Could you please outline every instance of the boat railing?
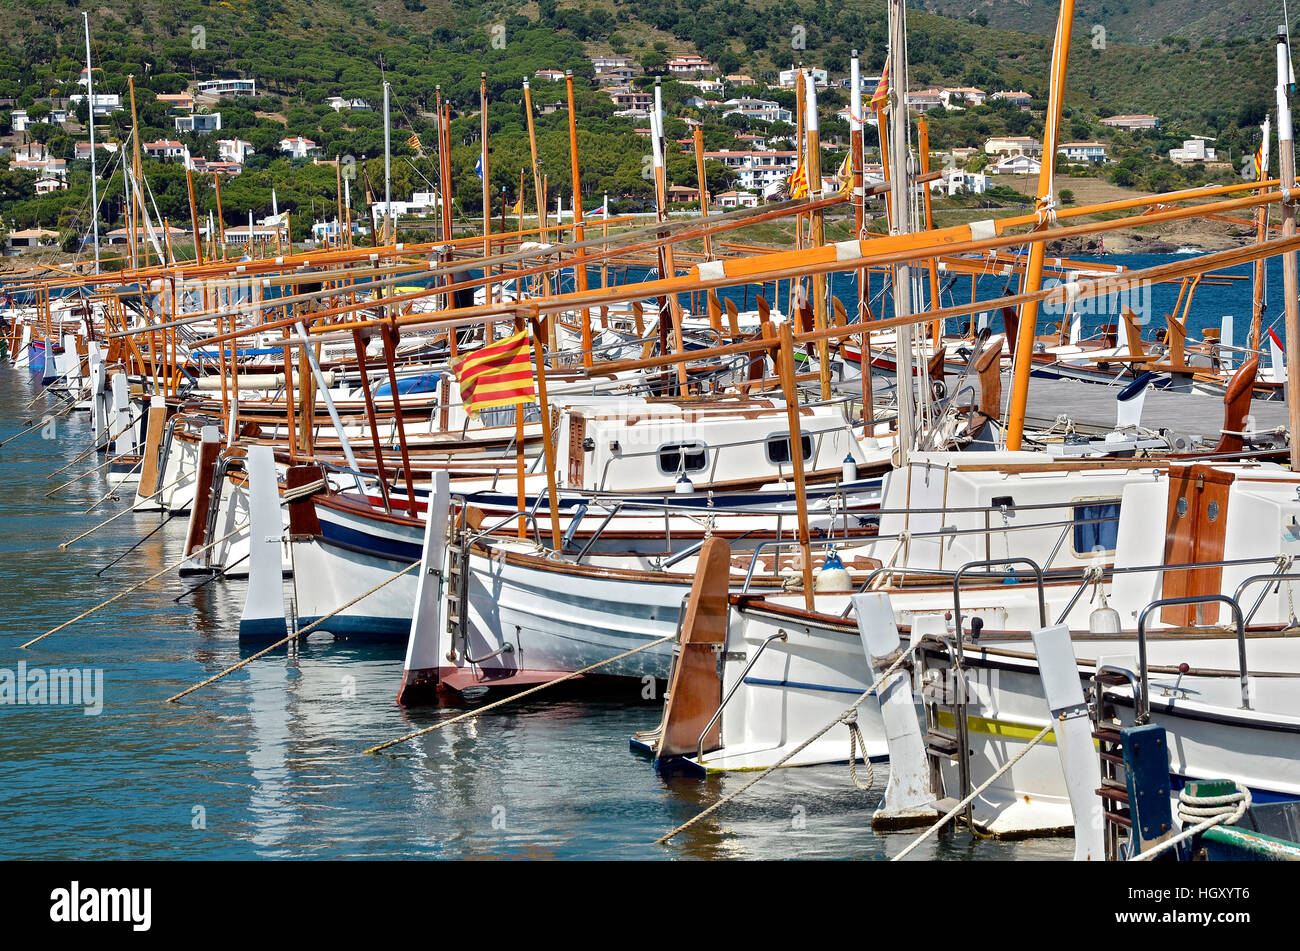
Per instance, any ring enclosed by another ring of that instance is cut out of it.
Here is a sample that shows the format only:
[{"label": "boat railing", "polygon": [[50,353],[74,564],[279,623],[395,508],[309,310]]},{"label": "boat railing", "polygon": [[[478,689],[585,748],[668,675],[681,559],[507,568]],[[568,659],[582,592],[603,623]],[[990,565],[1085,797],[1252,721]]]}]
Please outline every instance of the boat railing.
[{"label": "boat railing", "polygon": [[703,764],[703,744],[706,736],[721,717],[724,710],[739,688],[744,683],[749,672],[754,666],[769,645],[778,640],[783,642],[787,642],[787,632],[783,629],[779,629],[776,633],[769,636],[762,642],[727,692],[716,710],[700,734],[697,741],[696,759],[698,764]]},{"label": "boat railing", "polygon": [[[1047,612],[1043,569],[1035,560],[1023,556],[1012,556],[1004,558],[999,558],[968,562],[956,570],[953,579],[953,616],[957,661],[960,666],[963,662],[962,646],[964,637],[960,599],[962,576],[975,569],[986,569],[980,574],[985,578],[998,576],[1015,578],[1020,576],[1019,572],[998,572],[987,570],[1003,566],[1008,568],[1013,565],[1028,566],[1034,573],[1038,593],[1040,626],[1047,627]],[[978,639],[979,633],[977,629],[972,636]]]},{"label": "boat railing", "polygon": [[[538,536],[537,522],[535,509],[522,509],[515,511],[495,522],[486,528],[481,528],[462,543],[461,547],[466,553],[482,539],[496,532],[516,519],[522,517],[533,526],[534,538]],[[458,500],[464,512],[465,496],[452,496],[453,500]]]},{"label": "boat railing", "polygon": [[1134,698],[1136,722],[1141,726],[1150,720],[1149,670],[1146,637],[1146,623],[1149,616],[1155,611],[1162,608],[1217,603],[1226,604],[1231,608],[1237,636],[1240,686],[1242,703],[1240,709],[1250,710],[1249,677],[1247,662],[1244,619],[1238,602],[1234,597],[1218,593],[1186,597],[1160,599],[1149,603],[1139,616],[1137,626],[1137,639],[1141,696]]},{"label": "boat railing", "polygon": [[[1282,559],[1278,559],[1278,565],[1274,573],[1254,575],[1247,578],[1239,585],[1233,597],[1240,605],[1242,596],[1248,587],[1262,582],[1266,582],[1265,586],[1244,618],[1243,625],[1249,625],[1254,616],[1268,595],[1270,587],[1277,585],[1275,593],[1280,592],[1281,582],[1300,581],[1300,573],[1291,573],[1284,570],[1288,563]],[[1296,621],[1293,615],[1291,620],[1294,625]]]},{"label": "boat railing", "polygon": [[[1088,586],[1099,582],[1105,575],[1176,572],[1210,568],[1237,567],[1263,564],[1276,561],[1275,555],[1252,558],[1134,566],[1092,565],[1076,566],[1083,572],[1079,586],[1057,619],[1056,624],[1062,624]],[[915,575],[931,578],[947,578],[956,575],[954,570],[925,567],[909,567],[884,565],[873,570],[861,584],[856,593],[863,593],[871,589],[880,577]],[[1267,574],[1250,577],[1238,590],[1238,596],[1248,582],[1300,580],[1300,574],[1292,575]],[[1020,577],[1018,572],[990,573],[987,577]],[[842,618],[848,618],[855,609],[851,600],[841,613]]]}]

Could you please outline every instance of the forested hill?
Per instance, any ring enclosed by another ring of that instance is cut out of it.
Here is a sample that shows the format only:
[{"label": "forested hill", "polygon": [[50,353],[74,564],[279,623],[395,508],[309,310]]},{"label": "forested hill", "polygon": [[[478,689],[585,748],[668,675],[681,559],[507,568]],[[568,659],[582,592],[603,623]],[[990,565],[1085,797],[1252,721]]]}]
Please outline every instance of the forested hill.
[{"label": "forested hill", "polygon": [[[255,76],[270,93],[312,106],[332,94],[375,97],[380,87],[382,61],[399,96],[425,103],[438,83],[459,103],[471,108],[477,99],[479,71],[485,69],[494,96],[517,86],[523,74],[546,65],[590,76],[589,53],[620,52],[653,67],[677,52],[698,52],[716,62],[723,73],[744,72],[761,79],[796,61],[844,73],[852,47],[861,49],[868,73],[884,64],[886,31],[883,0],[587,0],[543,0],[523,5],[497,0],[102,0],[90,13],[96,60],[106,70],[108,91],[130,70],[160,93],[214,75]],[[1201,117],[1218,128],[1236,120],[1242,109],[1271,101],[1272,32],[1280,18],[1280,0],[1248,0],[1208,5],[1199,0],[1147,0],[1140,26],[1128,29],[1144,0],[1079,0],[1070,84],[1073,101],[1111,111],[1151,111],[1171,120]],[[922,0],[923,4],[965,9],[960,20],[914,10],[908,18],[913,84],[960,84],[1043,92],[1050,40],[1039,29],[1051,31],[1057,5],[1049,0]],[[63,0],[0,0],[7,27],[0,63],[0,93],[42,95],[75,77],[83,56],[80,11]],[[1097,49],[1095,26],[1106,28],[1106,42]],[[540,26],[550,41],[526,35]]]},{"label": "forested hill", "polygon": [[[255,149],[239,175],[222,184],[224,214],[231,223],[269,212],[271,188],[294,215],[295,234],[335,204],[335,170],[284,158],[277,145],[286,135],[313,139],[324,159],[344,155],[375,162],[382,149],[382,122],[378,111],[337,111],[325,103],[333,95],[379,104],[385,78],[393,85],[395,199],[432,186],[436,164],[413,143],[412,132],[426,145],[435,140],[431,110],[437,88],[453,104],[453,173],[458,206],[469,216],[478,206],[479,76],[488,77],[494,203],[514,205],[528,154],[520,81],[543,69],[574,70],[585,198],[594,203],[604,193],[634,203],[647,200],[651,188],[642,173],[646,140],[592,81],[591,55],[624,54],[638,66],[635,85],[651,84],[672,56],[699,52],[726,74],[748,73],[756,83],[724,94],[759,96],[793,106],[793,92],[766,88],[792,62],[827,69],[835,81],[846,74],[851,49],[860,49],[868,76],[882,68],[886,51],[885,0],[543,0],[522,4],[492,0],[103,0],[90,11],[97,93],[126,93],[127,75],[135,75],[142,141],[178,137],[170,112],[156,97],[214,77],[254,78],[258,96],[221,100],[221,132],[181,135],[192,156],[217,159],[217,139],[239,137]],[[1112,135],[1097,119],[1117,113],[1153,113],[1163,120],[1159,135],[1119,138],[1112,174],[1117,182],[1154,188],[1188,184],[1205,173],[1154,160],[1189,134],[1210,136],[1230,158],[1255,147],[1258,124],[1272,101],[1273,21],[1265,11],[1235,38],[1168,36],[1142,45],[1125,41],[1118,27],[1099,44],[1090,19],[1098,0],[1080,0],[1070,66],[1066,135],[1080,139]],[[930,115],[932,146],[980,145],[989,135],[1039,133],[1051,39],[1042,29],[1044,0],[989,0],[988,11],[945,17],[914,8],[909,12],[910,84],[1027,91],[1034,99],[1034,113],[1001,106]],[[80,10],[65,0],[0,0],[6,29],[0,43],[0,95],[36,117],[78,92],[84,52]],[[57,228],[71,239],[87,226],[88,163],[69,161],[68,190],[35,196],[33,174],[0,168],[0,226]],[[551,195],[569,203],[567,116],[562,107],[563,85],[533,80],[541,160]],[[779,130],[687,106],[695,88],[666,81],[670,140],[688,135],[683,116],[701,118],[708,149],[743,148],[739,134]],[[175,222],[189,219],[181,164],[151,161],[148,176],[162,215]],[[48,143],[51,154],[71,159],[84,131],[72,125],[37,124],[26,136]],[[97,120],[100,141],[123,141],[131,123],[128,111]],[[833,115],[847,100],[833,87],[821,99],[827,141],[843,130]],[[120,216],[121,181],[110,176],[100,191],[106,225]],[[696,173],[689,157],[670,149],[670,181],[694,186]],[[730,187],[723,170],[709,167],[710,185]],[[0,106],[0,135],[11,132],[7,107]],[[201,211],[214,207],[209,187],[200,192]],[[1148,0],[1150,8],[1174,9],[1174,0]]]}]

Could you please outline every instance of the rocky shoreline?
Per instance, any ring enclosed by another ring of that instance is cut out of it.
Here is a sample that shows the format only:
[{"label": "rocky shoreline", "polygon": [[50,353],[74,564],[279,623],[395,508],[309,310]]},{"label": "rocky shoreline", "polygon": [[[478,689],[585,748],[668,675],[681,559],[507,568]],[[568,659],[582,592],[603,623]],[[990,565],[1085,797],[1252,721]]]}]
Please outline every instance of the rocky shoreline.
[{"label": "rocky shoreline", "polygon": [[1201,222],[1202,227],[1192,228],[1185,222],[1174,222],[1167,226],[1149,226],[1138,229],[1128,229],[1096,235],[1077,236],[1048,242],[1047,249],[1049,254],[1061,256],[1108,253],[1133,254],[1173,254],[1181,251],[1212,252],[1242,247],[1254,241],[1254,231],[1245,227],[1229,223]]}]

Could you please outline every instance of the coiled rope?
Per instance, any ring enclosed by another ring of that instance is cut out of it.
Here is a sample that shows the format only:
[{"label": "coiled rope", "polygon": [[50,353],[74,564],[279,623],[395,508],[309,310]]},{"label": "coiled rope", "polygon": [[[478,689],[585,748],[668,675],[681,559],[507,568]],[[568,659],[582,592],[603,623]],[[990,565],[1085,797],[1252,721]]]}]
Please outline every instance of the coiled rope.
[{"label": "coiled rope", "polygon": [[[1234,824],[1240,820],[1253,802],[1248,788],[1235,783],[1236,792],[1215,796],[1195,796],[1182,789],[1179,794],[1179,817],[1185,827],[1179,834],[1161,842],[1149,849],[1131,857],[1129,861],[1148,861],[1188,839],[1220,824]],[[1186,827],[1189,822],[1195,822],[1190,828]]]}]

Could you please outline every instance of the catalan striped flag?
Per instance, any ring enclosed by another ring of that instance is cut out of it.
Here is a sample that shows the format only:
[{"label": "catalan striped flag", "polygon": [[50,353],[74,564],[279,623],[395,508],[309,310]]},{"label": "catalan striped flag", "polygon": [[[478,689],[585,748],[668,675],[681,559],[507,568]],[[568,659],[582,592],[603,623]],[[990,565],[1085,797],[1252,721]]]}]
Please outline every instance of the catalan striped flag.
[{"label": "catalan striped flag", "polygon": [[459,382],[462,400],[468,413],[476,416],[481,409],[535,402],[533,370],[529,352],[529,333],[525,330],[483,347],[452,364],[452,368]]},{"label": "catalan striped flag", "polygon": [[853,181],[851,162],[851,151],[846,154],[840,167],[837,173],[837,179],[840,185],[839,194],[846,195],[850,193],[852,189]]},{"label": "catalan striped flag", "polygon": [[787,181],[787,185],[790,199],[795,199],[807,197],[809,190],[808,176],[805,165],[801,158],[796,168]]},{"label": "catalan striped flag", "polygon": [[875,91],[870,101],[870,106],[874,109],[878,107],[888,107],[889,65],[887,60],[884,69]]}]

